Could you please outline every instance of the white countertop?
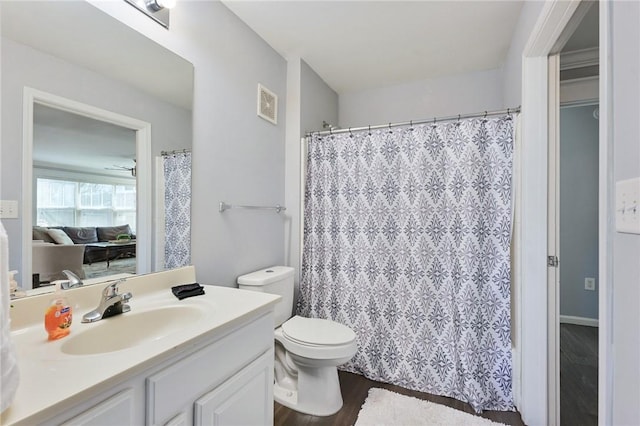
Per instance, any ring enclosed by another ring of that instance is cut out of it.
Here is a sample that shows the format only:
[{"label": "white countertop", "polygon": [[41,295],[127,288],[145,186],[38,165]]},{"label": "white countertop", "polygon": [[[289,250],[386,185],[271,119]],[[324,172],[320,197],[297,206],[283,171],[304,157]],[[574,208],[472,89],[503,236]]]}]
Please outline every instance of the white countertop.
[{"label": "white countertop", "polygon": [[159,308],[170,305],[191,306],[206,313],[198,321],[158,339],[118,351],[89,355],[66,355],[61,350],[61,346],[75,334],[79,334],[102,321],[117,321],[118,317],[108,318],[95,323],[83,324],[81,320],[83,314],[96,307],[103,284],[63,292],[74,309],[70,336],[54,341],[48,341],[43,322],[44,307],[48,306],[51,295],[37,296],[13,301],[12,316],[12,337],[19,362],[20,382],[14,402],[0,417],[1,425],[29,424],[33,415],[39,418],[50,411],[52,415],[56,413],[56,406],[73,404],[79,395],[121,376],[128,375],[133,371],[140,371],[150,365],[152,360],[177,354],[188,344],[198,338],[222,333],[251,316],[270,311],[278,300],[280,296],[216,286],[205,286],[205,295],[187,298],[180,301],[171,293],[170,286],[195,282],[195,273],[191,267],[131,278],[120,286],[120,292],[130,291],[134,296],[129,303],[132,312],[121,315],[133,314],[137,311]]}]

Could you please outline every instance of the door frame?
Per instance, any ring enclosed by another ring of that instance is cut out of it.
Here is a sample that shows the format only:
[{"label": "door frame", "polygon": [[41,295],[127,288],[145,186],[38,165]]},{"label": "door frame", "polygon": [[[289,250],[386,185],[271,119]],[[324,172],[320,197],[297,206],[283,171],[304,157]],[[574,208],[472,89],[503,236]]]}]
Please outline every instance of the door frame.
[{"label": "door frame", "polygon": [[599,285],[598,374],[598,421],[600,425],[609,425],[613,423],[613,334],[612,330],[613,322],[613,222],[615,214],[611,207],[615,205],[613,199],[615,193],[613,173],[613,128],[611,124],[613,116],[613,104],[611,42],[611,0],[599,0],[599,7],[599,191],[599,249]]},{"label": "door frame", "polygon": [[548,383],[549,395],[548,416],[550,425],[560,425],[560,356],[559,352],[560,344],[560,332],[559,327],[560,288],[559,284],[560,276],[559,223],[560,219],[559,186],[560,163],[559,165],[560,140],[560,55],[556,53],[548,56],[549,85],[548,112],[549,121],[548,134],[548,206],[547,251],[548,255],[547,274],[548,300],[548,317],[547,324],[549,348]]},{"label": "door frame", "polygon": [[[522,156],[522,193],[521,226],[522,244],[520,254],[522,261],[520,290],[522,303],[517,306],[521,320],[520,375],[521,385],[517,399],[523,420],[528,424],[557,424],[559,412],[555,406],[556,382],[549,379],[550,372],[557,371],[555,353],[557,349],[555,338],[550,340],[549,329],[557,320],[555,310],[550,308],[547,259],[549,220],[548,216],[549,118],[549,56],[564,44],[567,31],[575,23],[571,20],[582,2],[578,0],[568,1],[554,0],[545,3],[523,51],[522,64]],[[599,86],[600,98],[599,233],[599,308],[600,316],[599,341],[599,423],[611,424],[611,377],[609,331],[611,311],[610,278],[611,248],[606,199],[610,197],[608,172],[611,164],[610,130],[608,124],[611,111],[608,55],[609,51],[609,0],[600,0],[600,48],[599,56],[600,78]],[[547,326],[539,326],[541,319]]]},{"label": "door frame", "polygon": [[[549,296],[549,316],[548,327],[550,331],[549,342],[553,341],[555,347],[549,347],[550,357],[554,356],[554,364],[550,365],[549,372],[549,385],[555,389],[555,393],[549,395],[550,403],[550,414],[555,413],[556,424],[560,425],[560,331],[561,316],[560,311],[560,273],[562,266],[562,258],[560,254],[560,162],[560,113],[563,108],[567,108],[596,105],[599,107],[599,99],[589,96],[598,92],[597,88],[599,77],[580,79],[579,85],[589,90],[583,95],[578,97],[576,93],[571,93],[568,100],[563,99],[563,88],[577,82],[571,80],[560,82],[560,55],[550,55],[549,70],[550,81],[549,88],[550,99],[549,116],[555,118],[555,124],[551,125],[550,120],[549,140],[549,217],[554,217],[549,221],[548,238],[549,254],[554,253],[559,260],[557,267],[549,268],[548,283],[550,289]],[[594,326],[591,322],[584,325]],[[595,326],[599,325],[596,320]]]},{"label": "door frame", "polygon": [[136,262],[138,274],[151,272],[152,222],[152,216],[153,208],[152,204],[151,151],[151,124],[146,122],[46,92],[29,87],[24,87],[23,96],[23,140],[22,207],[22,267],[24,282],[30,282],[32,271],[32,245],[33,207],[33,143],[34,105],[38,104],[134,130],[136,135],[136,191],[137,199],[136,206],[137,234]]}]

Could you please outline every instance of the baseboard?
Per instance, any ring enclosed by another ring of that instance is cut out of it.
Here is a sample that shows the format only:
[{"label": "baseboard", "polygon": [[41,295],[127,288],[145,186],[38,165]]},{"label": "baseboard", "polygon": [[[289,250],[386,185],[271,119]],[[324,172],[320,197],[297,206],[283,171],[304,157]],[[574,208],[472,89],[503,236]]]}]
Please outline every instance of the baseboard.
[{"label": "baseboard", "polygon": [[598,327],[598,319],[564,315],[560,315],[560,323],[564,323],[594,327]]}]

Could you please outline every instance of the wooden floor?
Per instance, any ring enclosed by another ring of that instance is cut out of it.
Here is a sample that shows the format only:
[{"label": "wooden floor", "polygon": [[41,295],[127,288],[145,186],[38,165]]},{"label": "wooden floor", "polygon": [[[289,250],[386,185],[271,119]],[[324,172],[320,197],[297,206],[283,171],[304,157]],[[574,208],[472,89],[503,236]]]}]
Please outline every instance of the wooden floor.
[{"label": "wooden floor", "polygon": [[598,377],[598,328],[568,324],[560,324],[560,414],[562,426],[570,426],[577,425],[583,426],[598,425],[597,416],[598,404],[597,399]]},{"label": "wooden floor", "polygon": [[[376,382],[355,374],[340,371],[339,374],[344,404],[341,410],[333,416],[323,417],[318,417],[302,414],[275,403],[274,426],[303,426],[308,425],[331,426],[352,426],[356,420],[361,407],[367,396],[369,389],[373,387],[384,388],[398,393],[441,404],[469,413],[474,414],[470,406],[462,402],[449,398],[422,393],[383,383]],[[483,413],[482,417],[488,418],[494,421],[512,425],[523,425],[519,412],[506,412],[488,411]]]}]

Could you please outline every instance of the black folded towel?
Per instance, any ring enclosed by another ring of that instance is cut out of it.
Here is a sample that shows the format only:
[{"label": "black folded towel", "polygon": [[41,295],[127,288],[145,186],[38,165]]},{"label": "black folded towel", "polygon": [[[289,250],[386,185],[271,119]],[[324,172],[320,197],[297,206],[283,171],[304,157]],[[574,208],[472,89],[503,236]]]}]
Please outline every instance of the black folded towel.
[{"label": "black folded towel", "polygon": [[180,300],[190,297],[205,294],[204,287],[197,283],[187,284],[175,286],[171,288],[174,295]]}]

